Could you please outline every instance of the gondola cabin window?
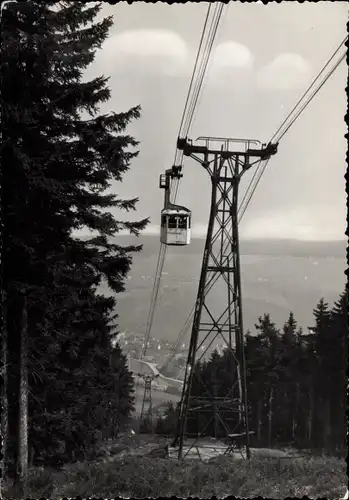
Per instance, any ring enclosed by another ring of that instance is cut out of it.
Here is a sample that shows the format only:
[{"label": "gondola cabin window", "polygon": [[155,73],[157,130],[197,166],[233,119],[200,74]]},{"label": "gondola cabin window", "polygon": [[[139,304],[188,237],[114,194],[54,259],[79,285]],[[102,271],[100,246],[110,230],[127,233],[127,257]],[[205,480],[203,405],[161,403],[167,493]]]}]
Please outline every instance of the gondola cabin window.
[{"label": "gondola cabin window", "polygon": [[171,229],[177,229],[178,227],[178,223],[179,217],[177,216],[168,216],[168,225],[167,227]]},{"label": "gondola cabin window", "polygon": [[166,209],[162,210],[161,221],[161,243],[168,245],[186,245],[190,243],[191,221],[191,212],[183,207],[180,209]]}]

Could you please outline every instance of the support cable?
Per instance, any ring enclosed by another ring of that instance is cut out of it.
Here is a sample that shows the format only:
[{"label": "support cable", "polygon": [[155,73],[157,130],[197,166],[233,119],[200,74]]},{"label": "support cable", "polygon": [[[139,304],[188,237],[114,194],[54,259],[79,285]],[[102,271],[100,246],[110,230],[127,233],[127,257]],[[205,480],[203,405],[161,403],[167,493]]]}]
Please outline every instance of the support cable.
[{"label": "support cable", "polygon": [[[206,62],[201,73],[201,77],[199,83],[195,82],[197,77],[195,73],[199,63],[203,44],[204,39],[211,10],[211,3],[208,8],[197,55],[188,93],[179,129],[179,135],[185,122],[187,134],[188,133],[198,97],[201,87],[204,74],[206,70],[208,58],[206,56]],[[161,278],[163,268],[167,250],[167,246],[161,243],[159,254],[156,273],[153,288],[145,335],[144,343],[142,352],[141,359],[146,355],[148,345],[157,302]],[[209,50],[211,51],[214,39],[217,31],[220,15],[215,18],[215,24],[211,26],[209,33],[213,33],[213,38],[209,44]],[[171,185],[171,195],[176,198],[178,193],[179,180],[177,178]],[[191,102],[189,101],[192,88],[195,88],[195,100],[193,105],[193,96]],[[190,117],[188,122],[187,112],[188,114],[188,103],[190,107]],[[176,149],[175,158],[175,163],[178,155],[178,149]],[[205,52],[207,50],[208,41],[206,42]],[[202,62],[200,67],[202,67]]]},{"label": "support cable", "polygon": [[[189,106],[190,111],[188,111],[187,119],[182,121],[178,136],[182,136],[187,137],[188,134],[193,121],[195,110],[196,109],[201,90],[214,43],[216,37],[224,6],[223,2],[215,6],[217,7],[213,15],[213,19],[207,39],[198,74],[198,80],[195,90],[194,88],[192,99]],[[164,366],[168,364],[175,354],[179,344],[181,343],[181,340],[187,332],[190,326],[190,322],[194,313],[195,308],[193,308],[192,312],[191,312],[176,341],[175,346]],[[179,180],[176,180],[175,189],[175,193],[174,200],[177,197],[179,189]],[[183,156],[183,152],[179,151],[180,155],[176,156],[178,162],[179,157],[181,163]],[[209,8],[208,11],[205,24],[206,27],[209,12]],[[197,57],[194,70],[195,71],[198,61]],[[186,106],[189,101],[189,92],[186,103]],[[200,47],[202,46],[203,36],[200,43]],[[182,128],[183,122],[184,123],[183,130]],[[178,150],[176,150],[177,155]]]},{"label": "support cable", "polygon": [[284,136],[295,122],[309,104],[324,85],[343,61],[345,59],[346,55],[347,54],[343,54],[339,60],[336,63],[331,70],[326,76],[319,86],[312,94],[307,100],[306,102],[287,126],[283,131],[276,136],[276,142],[279,142]]},{"label": "support cable", "polygon": [[[200,40],[200,42],[197,54],[193,71],[189,87],[182,117],[180,124],[178,135],[179,136],[180,136],[186,113],[192,88],[193,88],[194,80],[199,60],[205,33],[212,5],[213,4],[209,4],[209,5],[206,16],[204,26]],[[176,147],[176,154],[178,150]]]},{"label": "support cable", "polygon": [[186,121],[185,121],[182,133],[182,137],[187,137],[189,130],[191,126],[195,110],[206,72],[211,53],[221,17],[224,4],[220,3],[215,5],[215,12],[206,43],[203,56],[200,67],[197,85],[193,93],[191,104],[189,110]]},{"label": "support cable", "polygon": [[[284,137],[291,127],[309,104],[338,67],[343,61],[346,54],[343,54],[328,73],[315,90],[313,90],[310,96],[308,94],[323,74],[326,68],[328,67],[348,38],[347,36],[341,43],[324,66],[316,77],[312,82],[282,123],[272,137],[269,142],[279,142]],[[259,162],[238,209],[239,217],[239,224],[243,217],[262,176],[265,171],[270,159]],[[182,339],[183,337],[183,331],[188,330],[188,326],[194,315],[195,310],[195,306],[194,306],[187,319],[178,337]],[[305,102],[297,112],[295,116],[291,119],[292,116],[306,96],[307,98]],[[210,291],[212,285],[213,286],[218,277],[215,278],[209,288]],[[253,180],[259,175],[253,187],[252,188]],[[243,205],[247,197],[248,198],[244,208]],[[225,252],[228,247],[228,245],[226,245]]]},{"label": "support cable", "polygon": [[[187,137],[193,122],[194,117],[204,80],[204,78],[207,73],[207,69],[213,46],[217,33],[218,27],[221,20],[222,12],[224,7],[223,3],[220,2],[215,5],[215,10],[207,38],[200,65],[197,76],[197,82],[192,94],[192,98],[188,107],[188,111],[185,121],[184,119],[183,130],[181,126],[178,137]],[[178,164],[182,164],[183,158],[183,151],[178,151],[177,148],[176,156]],[[178,179],[175,188],[175,199],[177,198],[179,190],[180,182]]]},{"label": "support cable", "polygon": [[[324,66],[312,83],[291,111],[272,137],[269,142],[279,143],[299,117],[339,66],[345,58],[346,54],[344,53],[336,62],[316,88],[312,90],[312,88],[324,72],[347,39],[347,36],[333,54],[329,60]],[[245,193],[244,198],[239,208],[239,212],[243,211],[240,215],[239,222],[243,216],[254,194],[262,176],[264,173],[269,162],[269,158],[268,160],[262,161],[258,166]],[[244,208],[242,210],[242,205],[251,186],[253,181],[257,174],[260,168],[260,172],[254,186],[251,190]],[[298,110],[297,108],[304,99],[306,96],[306,100]],[[292,116],[296,110],[296,114],[292,117]],[[312,94],[308,95],[311,90]]]},{"label": "support cable", "polygon": [[[341,48],[345,43],[348,39],[347,35],[334,52],[326,63],[318,74],[313,80],[301,97],[297,102],[283,122],[281,124],[270,140],[270,142],[277,142],[277,137],[282,128],[287,122],[293,113],[301,103],[308,94],[312,88],[316,83],[337,54]],[[334,70],[332,70],[328,77],[327,77],[325,81],[327,80]]]}]

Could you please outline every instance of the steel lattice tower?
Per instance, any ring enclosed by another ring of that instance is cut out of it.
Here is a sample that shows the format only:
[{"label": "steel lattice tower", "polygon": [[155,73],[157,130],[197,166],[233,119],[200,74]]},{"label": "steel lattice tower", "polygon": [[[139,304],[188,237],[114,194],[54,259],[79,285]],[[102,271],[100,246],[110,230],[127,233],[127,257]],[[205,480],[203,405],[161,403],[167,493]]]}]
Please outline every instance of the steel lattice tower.
[{"label": "steel lattice tower", "polygon": [[137,375],[143,379],[145,384],[144,387],[144,393],[140,418],[140,429],[143,424],[146,428],[148,426],[152,429],[153,418],[152,399],[152,381],[159,375],[150,375],[142,374],[138,373]]},{"label": "steel lattice tower", "polygon": [[[212,186],[210,215],[204,252],[186,368],[177,429],[174,446],[179,446],[178,452],[179,458],[183,457],[184,438],[190,439],[188,453],[201,436],[207,436],[206,430],[211,423],[214,436],[227,436],[234,433],[244,434],[247,458],[249,455],[248,403],[247,399],[243,328],[238,223],[238,188],[242,174],[253,165],[276,153],[277,147],[271,144],[262,148],[260,141],[199,137],[195,144],[185,139],[178,139],[178,148],[201,164],[210,175]],[[224,353],[229,383],[226,378],[223,386],[217,382],[209,387],[205,384],[196,368],[196,363],[203,360],[216,345],[219,340],[225,347]],[[190,419],[196,419],[192,425],[192,431],[187,429]],[[221,303],[218,296],[225,297]],[[207,417],[209,411],[211,416]]]}]

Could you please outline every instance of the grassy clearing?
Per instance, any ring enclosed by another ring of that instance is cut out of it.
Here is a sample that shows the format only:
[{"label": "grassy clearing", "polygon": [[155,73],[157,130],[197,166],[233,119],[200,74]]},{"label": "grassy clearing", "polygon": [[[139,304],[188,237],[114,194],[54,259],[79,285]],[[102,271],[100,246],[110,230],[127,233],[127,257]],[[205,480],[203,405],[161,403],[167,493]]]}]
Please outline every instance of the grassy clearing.
[{"label": "grassy clearing", "polygon": [[[284,459],[259,457],[249,463],[243,460],[237,460],[227,457],[220,457],[208,463],[189,461],[181,462],[143,456],[119,455],[121,448],[112,447],[108,456],[102,460],[75,464],[67,466],[59,472],[47,469],[34,469],[30,471],[28,496],[33,498],[92,497],[114,498],[119,496],[137,498],[177,496],[187,498],[191,496],[200,498],[223,497],[230,495],[245,497],[254,497],[259,496],[272,498],[301,497],[338,499],[343,495],[347,481],[345,461],[334,458],[322,457]],[[9,490],[3,498],[14,498]]]}]

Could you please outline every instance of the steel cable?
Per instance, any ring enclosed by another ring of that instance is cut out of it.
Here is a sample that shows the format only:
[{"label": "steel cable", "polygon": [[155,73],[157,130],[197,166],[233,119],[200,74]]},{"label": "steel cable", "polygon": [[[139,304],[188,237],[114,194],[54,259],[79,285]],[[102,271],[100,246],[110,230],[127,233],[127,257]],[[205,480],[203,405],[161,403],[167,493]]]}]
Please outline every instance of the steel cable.
[{"label": "steel cable", "polygon": [[[211,3],[208,8],[202,33],[192,76],[179,129],[179,136],[180,134],[184,123],[186,123],[186,129],[188,132],[188,119],[186,115],[188,104],[190,102],[189,127],[195,109],[197,98],[199,94],[204,74],[201,69],[201,78],[199,84],[195,80],[195,73],[199,63],[201,53],[211,9]],[[149,312],[147,322],[143,349],[141,359],[143,359],[146,354],[156,307],[158,296],[162,272],[165,260],[167,249],[166,245],[161,244],[159,254],[155,279],[153,287]],[[175,194],[175,200],[178,194],[179,180],[177,179],[171,184],[171,195]],[[217,17],[216,20],[213,28],[211,27],[209,33],[213,32],[215,37],[218,28]],[[190,95],[193,88],[195,89],[194,94],[196,96],[193,105],[193,96],[191,102],[189,101]],[[211,51],[214,39],[211,38],[211,43],[208,45]],[[178,155],[178,149],[176,149],[175,158],[175,163]],[[206,70],[207,62],[203,70],[204,72]],[[202,69],[202,62],[200,67]]]},{"label": "steel cable", "polygon": [[[290,129],[309,104],[343,61],[346,55],[345,52],[334,65],[328,73],[326,73],[324,78],[318,86],[314,89],[310,95],[308,95],[312,88],[319,79],[336,55],[345,42],[347,38],[346,38],[335,51],[308,88],[291,111],[272,137],[269,142],[279,143]],[[261,169],[256,182],[249,195],[246,204],[242,210],[242,204],[240,206],[239,211],[242,211],[239,222],[243,216],[252,198],[269,162],[269,158],[268,160],[260,162],[245,193],[243,203],[246,198],[247,193],[250,188],[253,181],[257,174],[259,169]],[[306,96],[306,100],[302,105],[293,118],[290,120],[294,112]]]},{"label": "steel cable", "polygon": [[[319,79],[334,58],[338,53],[340,49],[345,43],[348,37],[346,37],[337,48],[335,51],[316,77],[312,82],[282,123],[269,141],[271,144],[273,141],[278,143],[286,134],[298,118],[338,67],[344,59],[346,54],[343,54],[327,74],[320,84],[307,99],[295,116],[288,124],[288,122],[293,113],[308,94],[309,92]],[[243,198],[238,210],[238,213],[240,213],[239,222],[240,223],[255,192],[262,176],[265,171],[270,159],[259,162]],[[183,332],[188,330],[190,322],[193,317],[195,309],[195,306],[194,306],[185,323],[178,337],[182,339],[183,337]],[[208,291],[213,287],[218,278],[217,276],[210,285]],[[248,193],[257,175],[258,177],[249,195]],[[243,204],[248,195],[248,199],[245,206],[243,208]],[[228,243],[223,251],[226,251],[229,245]],[[282,127],[286,125],[286,128],[282,131]],[[177,340],[176,345],[179,344]]]}]

